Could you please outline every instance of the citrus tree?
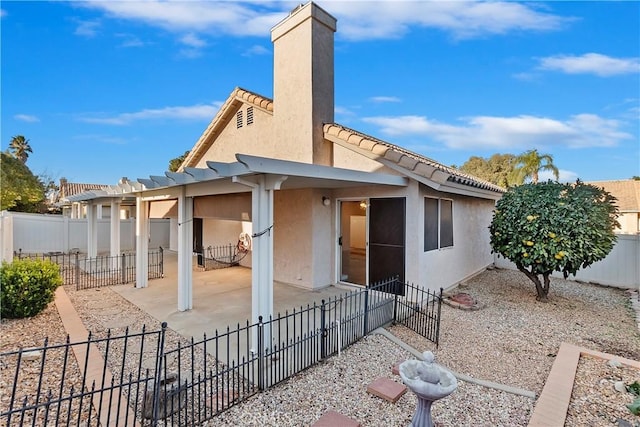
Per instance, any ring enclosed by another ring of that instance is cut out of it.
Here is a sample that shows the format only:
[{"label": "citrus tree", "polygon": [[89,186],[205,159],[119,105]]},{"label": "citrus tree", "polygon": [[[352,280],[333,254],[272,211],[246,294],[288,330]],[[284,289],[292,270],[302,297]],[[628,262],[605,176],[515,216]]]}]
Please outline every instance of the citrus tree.
[{"label": "citrus tree", "polygon": [[537,300],[546,301],[549,290],[550,276],[554,271],[562,272],[565,278],[607,256],[616,242],[615,228],[619,225],[617,221],[618,211],[615,205],[616,199],[601,188],[578,181],[574,184],[563,184],[549,181],[545,183],[532,183],[510,188],[496,204],[490,229],[490,240],[493,251],[512,261],[536,286]]}]

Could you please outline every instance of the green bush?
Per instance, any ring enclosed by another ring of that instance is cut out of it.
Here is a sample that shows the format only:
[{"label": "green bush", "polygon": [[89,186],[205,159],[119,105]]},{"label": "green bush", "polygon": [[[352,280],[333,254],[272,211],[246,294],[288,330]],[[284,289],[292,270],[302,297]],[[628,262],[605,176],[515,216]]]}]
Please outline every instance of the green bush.
[{"label": "green bush", "polygon": [[56,288],[62,284],[58,266],[49,260],[16,260],[11,263],[4,262],[0,268],[0,318],[21,318],[34,316],[42,311],[53,299]]}]

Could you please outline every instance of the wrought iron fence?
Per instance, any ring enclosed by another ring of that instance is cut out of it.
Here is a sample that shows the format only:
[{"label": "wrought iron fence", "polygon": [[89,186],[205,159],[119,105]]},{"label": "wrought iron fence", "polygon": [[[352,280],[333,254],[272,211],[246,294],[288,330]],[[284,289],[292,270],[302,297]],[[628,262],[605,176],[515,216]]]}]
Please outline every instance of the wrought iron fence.
[{"label": "wrought iron fence", "polygon": [[9,398],[0,400],[0,422],[8,426],[20,425],[170,425],[175,426],[198,425],[263,390],[270,388],[349,346],[376,328],[395,321],[401,322],[437,344],[442,289],[439,294],[391,279],[380,283],[265,319],[260,317],[257,323],[246,323],[209,336],[170,348],[166,344],[167,323],[163,323],[160,330],[131,333],[127,330],[122,336],[90,337],[83,342],[51,345],[45,340],[43,347],[0,353],[0,384],[8,384]]},{"label": "wrought iron fence", "polygon": [[[78,290],[121,284],[132,283],[136,282],[136,253],[124,253],[118,256],[110,256],[86,257],[76,252],[67,253],[57,252],[50,252],[41,254],[25,253],[20,250],[14,253],[14,258],[23,259],[48,259],[58,265],[64,284],[75,285]],[[148,278],[152,279],[164,277],[164,251],[161,246],[158,250],[148,252]]]},{"label": "wrought iron fence", "polygon": [[236,245],[229,243],[228,245],[214,246],[210,246],[194,253],[197,255],[198,265],[206,271],[210,270],[226,268],[239,265],[240,261],[248,255],[248,251],[241,248]]}]

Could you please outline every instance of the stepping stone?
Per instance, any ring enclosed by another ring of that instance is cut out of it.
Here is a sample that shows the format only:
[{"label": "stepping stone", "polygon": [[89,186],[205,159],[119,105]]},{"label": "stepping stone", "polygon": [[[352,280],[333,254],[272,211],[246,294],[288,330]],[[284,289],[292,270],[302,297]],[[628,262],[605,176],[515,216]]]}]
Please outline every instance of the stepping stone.
[{"label": "stepping stone", "polygon": [[395,375],[399,375],[399,368],[400,364],[404,362],[404,360],[400,360],[395,363],[392,368],[392,373]]},{"label": "stepping stone", "polygon": [[329,410],[319,419],[311,426],[314,427],[360,427],[361,424],[357,421],[343,415],[333,410]]},{"label": "stepping stone", "polygon": [[367,392],[395,404],[406,392],[407,387],[388,378],[384,377],[374,380],[367,388]]}]

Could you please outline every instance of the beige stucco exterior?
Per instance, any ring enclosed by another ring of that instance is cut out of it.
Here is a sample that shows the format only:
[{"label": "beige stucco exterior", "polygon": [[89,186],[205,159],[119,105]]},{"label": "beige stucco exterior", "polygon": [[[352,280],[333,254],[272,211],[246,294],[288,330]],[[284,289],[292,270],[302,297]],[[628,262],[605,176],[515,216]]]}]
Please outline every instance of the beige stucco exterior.
[{"label": "beige stucco exterior", "polygon": [[[493,262],[487,230],[495,200],[500,197],[500,190],[403,149],[334,124],[334,36],[336,20],[315,4],[309,3],[295,8],[286,19],[271,30],[274,49],[274,101],[237,87],[193,147],[179,171],[188,173],[191,168],[207,169],[207,162],[233,163],[238,161],[237,154],[326,166],[394,177],[406,177],[406,185],[371,185],[366,182],[329,186],[320,179],[309,179],[303,188],[288,188],[287,171],[281,170],[282,188],[276,187],[273,194],[273,273],[273,280],[310,289],[317,289],[341,282],[342,249],[338,244],[341,227],[345,227],[345,218],[340,218],[340,202],[380,198],[405,198],[405,259],[404,274],[406,281],[433,289],[450,287],[481,270]],[[241,191],[242,196],[210,196],[212,189],[205,181],[187,185],[184,194],[195,197],[193,216],[203,218],[203,246],[217,246],[237,241],[239,232],[259,233],[250,228],[257,213],[250,211],[251,189],[228,185],[231,192]],[[451,248],[424,252],[424,200],[426,196],[453,199],[454,244]],[[355,244],[366,256],[368,249],[365,232],[342,244]],[[252,265],[249,256],[242,265]]]}]

